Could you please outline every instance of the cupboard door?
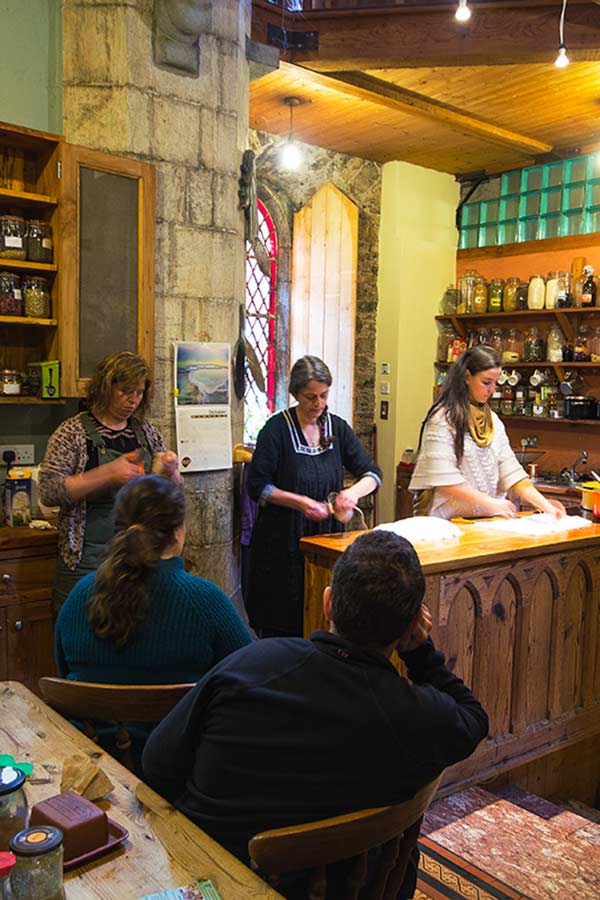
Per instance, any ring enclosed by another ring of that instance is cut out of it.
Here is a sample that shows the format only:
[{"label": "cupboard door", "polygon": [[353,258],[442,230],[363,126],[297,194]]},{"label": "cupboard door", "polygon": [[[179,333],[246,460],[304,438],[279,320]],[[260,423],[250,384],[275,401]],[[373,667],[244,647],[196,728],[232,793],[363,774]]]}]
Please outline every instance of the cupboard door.
[{"label": "cupboard door", "polygon": [[47,598],[31,600],[21,597],[17,604],[6,609],[7,675],[8,679],[15,680],[23,683],[33,691],[39,695],[38,683],[40,676],[57,674],[54,659],[54,626],[51,600],[49,594]]},{"label": "cupboard door", "polygon": [[154,227],[155,185],[154,170],[151,164],[88,149],[65,143],[62,148],[63,157],[61,199],[62,240],[61,247],[60,357],[62,365],[62,391],[65,396],[81,396],[98,361],[108,353],[127,350],[139,353],[152,365],[154,352]]}]

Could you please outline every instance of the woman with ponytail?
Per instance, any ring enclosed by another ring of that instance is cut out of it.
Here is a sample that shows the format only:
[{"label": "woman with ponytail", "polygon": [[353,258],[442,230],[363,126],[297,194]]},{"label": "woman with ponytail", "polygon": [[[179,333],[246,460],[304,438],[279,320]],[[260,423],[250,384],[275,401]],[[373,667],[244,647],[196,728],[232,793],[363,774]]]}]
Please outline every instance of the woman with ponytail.
[{"label": "woman with ponytail", "polygon": [[[249,471],[247,484],[250,497],[259,502],[259,510],[250,545],[250,567],[247,605],[251,624],[262,636],[303,635],[304,563],[298,544],[302,537],[341,531],[345,528],[336,517],[350,516],[359,499],[375,490],[381,482],[381,472],[347,423],[328,411],[327,402],[332,376],[326,364],[317,357],[307,355],[296,361],[290,373],[289,391],[298,404],[272,416],[260,432]],[[350,488],[343,489],[344,468],[358,479]],[[334,492],[333,506],[327,499]]]},{"label": "woman with ponytail", "polygon": [[71,591],[59,613],[55,637],[56,657],[59,675],[76,680],[120,684],[159,684],[197,681],[217,662],[235,650],[251,642],[250,635],[226,595],[212,582],[186,573],[181,555],[185,534],[185,508],[183,488],[169,479],[156,475],[146,475],[130,481],[120,489],[115,501],[115,533],[99,569],[83,577]]},{"label": "woman with ponytail", "polygon": [[454,516],[480,517],[493,516],[512,517],[517,514],[517,504],[524,504],[558,517],[565,515],[564,507],[559,502],[548,500],[537,490],[516,458],[501,420],[491,409],[488,400],[495,390],[501,371],[501,358],[493,348],[480,344],[464,352],[450,370],[440,394],[429,409],[421,428],[417,461],[410,485],[414,498],[415,514],[435,516],[448,519]]}]

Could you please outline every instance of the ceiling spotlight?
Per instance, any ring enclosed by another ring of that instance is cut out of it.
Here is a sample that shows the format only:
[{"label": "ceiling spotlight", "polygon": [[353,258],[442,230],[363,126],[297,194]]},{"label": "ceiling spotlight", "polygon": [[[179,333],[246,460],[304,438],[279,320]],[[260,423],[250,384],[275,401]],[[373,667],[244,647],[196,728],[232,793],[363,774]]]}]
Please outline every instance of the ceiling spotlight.
[{"label": "ceiling spotlight", "polygon": [[557,56],[555,60],[554,65],[558,68],[564,68],[569,65],[570,61],[568,57],[567,52],[565,46],[561,44],[559,48]]},{"label": "ceiling spotlight", "polygon": [[289,128],[288,137],[285,143],[281,146],[279,154],[279,160],[281,168],[288,171],[292,171],[298,169],[302,162],[302,152],[298,144],[294,139],[293,132],[293,109],[301,103],[300,98],[293,96],[288,96],[283,99],[283,103],[289,107]]},{"label": "ceiling spotlight", "polygon": [[468,21],[471,16],[471,11],[467,4],[467,0],[459,0],[458,7],[455,13],[455,19],[459,22],[463,23]]}]

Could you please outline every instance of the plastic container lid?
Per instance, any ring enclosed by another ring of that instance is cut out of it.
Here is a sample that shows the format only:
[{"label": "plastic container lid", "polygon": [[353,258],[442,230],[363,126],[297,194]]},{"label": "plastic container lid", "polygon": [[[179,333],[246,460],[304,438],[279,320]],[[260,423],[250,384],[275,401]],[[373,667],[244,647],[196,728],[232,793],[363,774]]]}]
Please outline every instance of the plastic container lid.
[{"label": "plastic container lid", "polygon": [[61,845],[63,841],[63,833],[60,829],[53,826],[40,825],[32,828],[25,829],[19,832],[10,839],[9,845],[12,852],[18,856],[38,856],[47,853]]},{"label": "plastic container lid", "polygon": [[8,876],[15,864],[16,858],[12,852],[0,852],[0,879]]},{"label": "plastic container lid", "polygon": [[17,790],[22,787],[26,779],[26,774],[19,769],[12,766],[4,766],[0,768],[0,796],[5,795]]}]

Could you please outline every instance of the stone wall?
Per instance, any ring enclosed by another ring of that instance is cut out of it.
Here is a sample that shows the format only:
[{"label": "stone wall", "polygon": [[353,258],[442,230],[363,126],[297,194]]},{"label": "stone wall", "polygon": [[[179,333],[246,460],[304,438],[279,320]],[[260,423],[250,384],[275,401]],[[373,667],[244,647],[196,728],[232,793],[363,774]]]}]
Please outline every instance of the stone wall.
[{"label": "stone wall", "polygon": [[[156,235],[156,392],[151,416],[170,446],[175,446],[172,394],[173,340],[204,340],[234,343],[238,332],[238,307],[244,296],[244,247],[242,218],[238,210],[237,187],[242,152],[246,147],[248,120],[248,74],[245,56],[245,35],[249,28],[250,0],[219,0],[212,4],[209,29],[200,38],[200,71],[198,79],[161,70],[152,61],[153,0],[63,0],[63,105],[65,138],[70,142],[113,153],[134,156],[155,164],[157,179]],[[185,557],[191,571],[214,579],[232,596],[238,588],[239,577],[235,554],[233,473],[185,474],[189,511]],[[234,441],[241,440],[242,407],[233,399]]]},{"label": "stone wall", "polygon": [[300,169],[294,172],[282,172],[278,164],[278,148],[284,139],[264,132],[250,132],[250,145],[257,154],[258,193],[273,217],[278,234],[280,254],[278,293],[281,314],[278,321],[277,388],[278,406],[284,406],[287,401],[286,384],[290,361],[288,357],[289,291],[293,213],[302,208],[322,184],[330,181],[359,207],[357,308],[354,383],[355,430],[366,448],[371,448],[375,393],[375,341],[381,188],[381,167],[376,163],[301,143],[304,161]]}]

